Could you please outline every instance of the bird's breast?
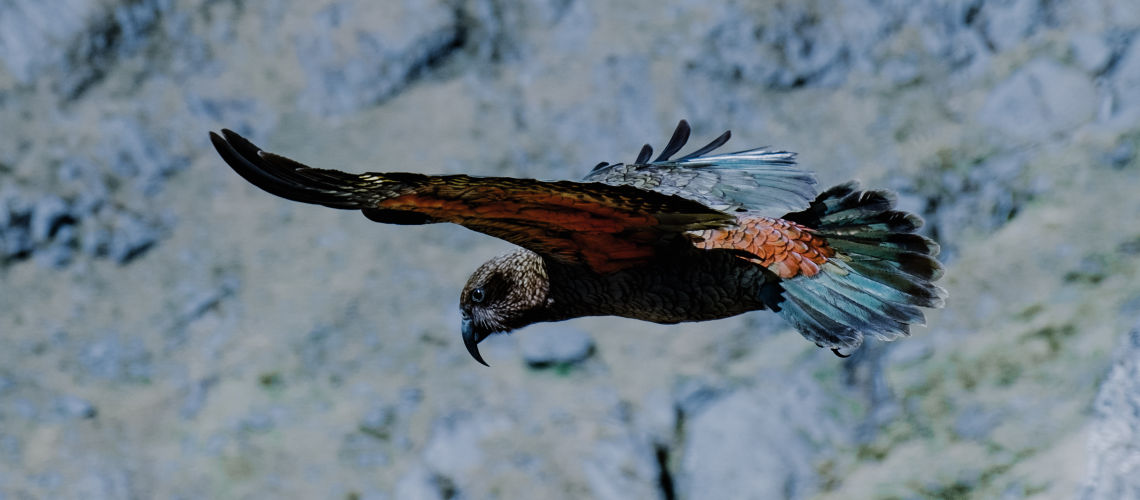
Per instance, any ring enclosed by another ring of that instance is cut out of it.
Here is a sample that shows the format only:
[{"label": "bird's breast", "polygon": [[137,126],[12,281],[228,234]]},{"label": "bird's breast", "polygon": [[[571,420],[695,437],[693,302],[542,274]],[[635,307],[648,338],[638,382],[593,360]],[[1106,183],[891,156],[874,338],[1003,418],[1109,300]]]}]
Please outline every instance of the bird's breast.
[{"label": "bird's breast", "polygon": [[615,273],[602,275],[564,269],[551,271],[551,292],[561,319],[584,316],[611,315],[667,324],[723,318],[766,307],[762,300],[764,286],[773,286],[773,281],[761,266],[724,251],[694,250],[656,259],[646,264]]}]

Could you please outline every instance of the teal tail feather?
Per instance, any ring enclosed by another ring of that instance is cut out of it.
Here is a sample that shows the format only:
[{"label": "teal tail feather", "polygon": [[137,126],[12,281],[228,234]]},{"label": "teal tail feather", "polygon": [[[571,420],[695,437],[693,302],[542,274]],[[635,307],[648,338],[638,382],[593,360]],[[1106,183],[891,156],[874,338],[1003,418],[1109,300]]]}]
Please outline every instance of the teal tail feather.
[{"label": "teal tail feather", "polygon": [[819,195],[807,210],[788,214],[784,218],[812,229],[813,234],[823,238],[836,253],[814,276],[801,275],[781,281],[784,300],[772,308],[806,337],[822,347],[851,350],[862,344],[865,335],[873,335],[882,340],[892,340],[909,335],[910,325],[926,323],[922,308],[942,308],[948,293],[933,283],[943,275],[944,268],[936,258],[939,252],[938,244],[926,237],[913,233],[924,223],[919,216],[894,209],[896,196],[888,191],[859,191],[859,184],[854,181],[832,188]]}]

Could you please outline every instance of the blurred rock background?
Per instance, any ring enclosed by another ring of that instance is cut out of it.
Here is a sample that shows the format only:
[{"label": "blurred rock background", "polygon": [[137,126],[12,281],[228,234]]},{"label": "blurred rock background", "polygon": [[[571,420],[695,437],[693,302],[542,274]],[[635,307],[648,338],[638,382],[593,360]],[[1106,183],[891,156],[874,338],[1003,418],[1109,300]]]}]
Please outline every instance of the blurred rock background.
[{"label": "blurred rock background", "polygon": [[[1140,498],[1140,388],[1137,368],[1140,303],[1140,13],[1133,0],[822,0],[765,2],[506,0],[0,0],[0,498],[278,498],[409,499],[556,498]],[[294,204],[258,191],[227,169],[208,145],[206,130],[231,127],[273,150],[318,167],[578,179],[599,161],[630,161],[645,141],[661,146],[679,118],[689,118],[699,142],[732,128],[735,150],[768,144],[795,151],[825,186],[854,178],[900,191],[902,206],[926,216],[926,232],[942,241],[951,301],[908,340],[869,344],[847,361],[816,348],[768,313],[673,327],[602,317],[534,327],[484,343],[491,370],[470,360],[458,336],[458,293],[469,272],[508,244],[451,226],[377,226],[357,214]]]}]

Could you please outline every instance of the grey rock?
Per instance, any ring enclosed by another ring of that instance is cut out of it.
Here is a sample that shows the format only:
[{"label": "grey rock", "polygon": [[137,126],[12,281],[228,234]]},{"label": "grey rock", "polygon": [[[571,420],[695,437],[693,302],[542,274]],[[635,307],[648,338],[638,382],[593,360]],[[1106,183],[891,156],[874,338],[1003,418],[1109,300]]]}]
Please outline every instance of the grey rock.
[{"label": "grey rock", "polygon": [[354,467],[365,469],[373,469],[389,465],[392,459],[387,450],[387,442],[367,432],[352,432],[345,436],[338,451],[338,457],[342,462]]},{"label": "grey rock", "polygon": [[672,397],[678,410],[687,415],[697,414],[705,410],[707,406],[722,396],[728,390],[716,381],[693,377],[684,377],[673,386]]},{"label": "grey rock", "polygon": [[97,11],[99,4],[88,0],[62,0],[58,2],[47,3],[34,0],[10,0],[0,4],[0,60],[20,83],[29,83],[45,68],[58,63],[63,53],[62,46],[67,42],[79,37],[91,16]]},{"label": "grey rock", "polygon": [[418,408],[424,397],[422,389],[414,387],[404,387],[399,391],[398,408],[398,413],[405,416],[409,415]]},{"label": "grey rock", "polygon": [[321,367],[328,364],[329,353],[342,346],[344,333],[339,329],[324,325],[318,325],[310,331],[297,348],[306,371],[311,372],[319,371]]},{"label": "grey rock", "polygon": [[1136,143],[1129,139],[1125,139],[1120,141],[1113,149],[1104,156],[1104,161],[1114,168],[1121,169],[1133,164],[1137,156]]},{"label": "grey rock", "polygon": [[879,74],[895,85],[899,86],[908,85],[916,82],[920,79],[921,74],[916,61],[911,58],[895,58],[886,61],[878,67]]},{"label": "grey rock", "polygon": [[400,499],[423,500],[450,500],[455,498],[455,490],[450,491],[451,495],[444,495],[449,491],[440,491],[446,489],[446,485],[442,484],[441,477],[433,474],[422,464],[413,468],[398,480],[395,489],[395,497]]},{"label": "grey rock", "polygon": [[30,223],[31,236],[35,242],[41,244],[51,239],[60,226],[75,219],[67,202],[55,195],[49,195],[39,199],[34,208]]},{"label": "grey rock", "polygon": [[[358,491],[353,488],[340,497],[342,498],[360,500],[388,500],[392,497],[384,491],[374,489],[362,491]],[[418,499],[422,497],[410,497],[396,497],[399,498],[407,498]]]},{"label": "grey rock", "polygon": [[4,189],[0,194],[0,248],[0,257],[11,259],[25,257],[31,253],[34,247],[34,241],[31,235],[30,226],[33,208],[20,193],[12,189]]},{"label": "grey rock", "polygon": [[1069,43],[1072,56],[1076,64],[1091,75],[1098,75],[1107,69],[1112,57],[1112,49],[1100,33],[1082,33],[1072,37]]},{"label": "grey rock", "polygon": [[1021,153],[1010,153],[985,158],[961,157],[957,154],[938,159],[938,164],[931,166],[931,174],[914,180],[915,185],[897,185],[901,191],[919,196],[923,201],[918,209],[926,221],[923,231],[935,237],[943,249],[940,257],[945,263],[956,256],[958,238],[966,231],[989,233],[1002,227],[1018,214],[1024,205],[1039,195],[1046,189],[1024,175],[1028,159]]},{"label": "grey rock", "polygon": [[980,74],[988,63],[990,56],[985,40],[975,25],[982,5],[979,0],[969,0],[958,2],[934,2],[922,3],[910,2],[903,4],[913,7],[906,12],[904,21],[918,31],[925,52],[932,55],[955,74],[969,78]]},{"label": "grey rock", "polygon": [[[1120,314],[1127,317],[1135,317],[1140,316],[1140,293],[1135,293],[1123,301],[1120,308]],[[1133,255],[1140,254],[1140,238],[1122,246],[1121,251],[1127,254]]]},{"label": "grey rock", "polygon": [[236,276],[227,273],[218,279],[216,284],[204,286],[189,293],[172,327],[177,328],[183,327],[199,319],[234,294],[239,287],[239,282]]},{"label": "grey rock", "polygon": [[124,339],[118,334],[112,333],[104,336],[84,346],[78,355],[79,366],[83,369],[84,375],[106,380],[124,382],[137,382],[149,380],[154,374],[152,355],[140,339]]},{"label": "grey rock", "polygon": [[84,156],[69,156],[62,159],[57,170],[57,177],[63,187],[69,194],[71,215],[77,219],[84,219],[95,215],[106,203],[110,194],[105,177],[98,166],[93,163],[92,159]]},{"label": "grey rock", "polygon": [[954,432],[959,438],[974,440],[982,440],[989,436],[990,432],[1002,422],[1002,415],[999,413],[980,406],[971,406],[961,410],[954,421]]},{"label": "grey rock", "polygon": [[766,17],[761,17],[756,13],[736,7],[721,9],[718,21],[705,37],[704,47],[698,58],[692,61],[693,67],[724,79],[756,82],[771,88],[782,89],[809,86],[831,86],[842,82],[850,68],[849,60],[852,50],[841,36],[843,32],[834,17],[799,4],[789,4],[786,8],[774,9],[765,12]]},{"label": "grey rock", "polygon": [[935,349],[930,340],[925,338],[913,337],[914,342],[897,342],[891,345],[883,362],[887,365],[895,367],[911,365],[922,362],[935,354]]},{"label": "grey rock", "polygon": [[567,365],[579,363],[587,359],[593,354],[595,347],[592,337],[585,331],[563,324],[536,325],[518,335],[521,354],[528,366],[539,368],[557,365]]},{"label": "grey rock", "polygon": [[49,268],[60,268],[64,267],[72,261],[76,252],[78,235],[73,225],[63,225],[56,233],[51,241],[37,250],[35,253],[35,260],[42,265]]},{"label": "grey rock", "polygon": [[102,144],[96,149],[97,157],[119,181],[127,184],[139,194],[150,196],[158,193],[169,177],[189,165],[188,157],[179,150],[181,132],[170,125],[153,126],[139,116],[109,116],[101,124],[100,133],[116,139]]},{"label": "grey rock", "polygon": [[254,411],[246,415],[239,420],[236,425],[237,430],[242,433],[250,433],[255,434],[267,432],[277,427],[281,412],[279,408],[270,408],[272,409]]},{"label": "grey rock", "polygon": [[125,2],[100,2],[85,0],[64,0],[48,3],[25,0],[14,0],[0,3],[0,60],[19,83],[28,84],[45,75],[52,79],[56,90],[67,99],[73,99],[106,75],[118,58],[137,53],[145,44],[145,40],[159,23],[162,13],[170,9],[173,2],[169,0],[142,0]]},{"label": "grey rock", "polygon": [[445,415],[437,420],[433,426],[432,432],[423,454],[423,461],[432,472],[445,477],[459,479],[467,476],[482,465],[484,454],[481,442],[491,436],[511,429],[511,425],[505,418],[487,413],[472,413],[464,411],[456,411]]},{"label": "grey rock", "polygon": [[76,493],[76,497],[95,500],[114,500],[133,496],[133,485],[131,479],[131,473],[125,466],[115,463],[104,463],[93,467],[67,479],[68,487]]},{"label": "grey rock", "polygon": [[1012,138],[1024,140],[1046,140],[1057,134],[1070,132],[1088,121],[1095,115],[1097,107],[1096,90],[1089,78],[1083,73],[1045,58],[1032,61],[996,87],[986,99],[978,116],[979,121],[996,129]]},{"label": "grey rock", "polygon": [[11,390],[13,390],[17,385],[15,378],[8,374],[0,373],[0,396],[4,395]]},{"label": "grey rock", "polygon": [[74,226],[79,221],[70,204],[58,195],[50,194],[43,196],[33,203],[24,195],[11,191],[5,190],[5,194],[0,196],[0,258],[17,260],[33,257],[42,265],[49,268],[59,268],[70,262],[78,245],[78,236]]},{"label": "grey rock", "polygon": [[682,498],[807,498],[817,492],[816,463],[823,449],[833,447],[847,439],[838,430],[833,400],[809,378],[780,373],[762,373],[756,379],[763,384],[753,388],[735,390],[710,403],[698,413],[686,416],[684,427],[684,453],[677,478],[677,491]]},{"label": "grey rock", "polygon": [[68,395],[57,398],[54,405],[55,410],[58,415],[65,418],[91,419],[97,416],[97,410],[93,404],[86,400],[75,396]]},{"label": "grey rock", "polygon": [[182,418],[187,419],[194,419],[205,405],[209,392],[218,383],[218,377],[212,376],[189,383],[183,390],[182,404],[179,413]]},{"label": "grey rock", "polygon": [[10,463],[16,463],[22,460],[23,443],[20,437],[9,434],[0,434],[0,459],[7,461]]},{"label": "grey rock", "polygon": [[196,116],[202,117],[217,123],[229,123],[228,127],[243,134],[249,134],[253,128],[249,121],[251,116],[263,116],[271,114],[272,110],[264,108],[260,102],[252,99],[205,97],[191,94],[187,99],[187,107],[189,112]]},{"label": "grey rock", "polygon": [[81,252],[92,257],[105,257],[108,253],[112,237],[111,229],[96,221],[92,221],[81,225],[81,230],[79,238],[79,247]]},{"label": "grey rock", "polygon": [[869,339],[844,362],[843,366],[847,385],[860,392],[867,407],[865,420],[858,426],[855,437],[858,443],[868,443],[875,439],[879,431],[900,415],[901,411],[900,404],[892,392],[886,378],[886,368],[889,357],[889,352],[896,344],[873,339]]},{"label": "grey rock", "polygon": [[506,418],[485,412],[475,413],[464,411],[452,411],[437,419],[433,425],[429,440],[424,449],[421,463],[417,465],[396,484],[397,498],[452,499],[465,497],[461,485],[470,484],[477,478],[473,476],[487,469],[483,441],[495,435],[511,431],[511,424]]},{"label": "grey rock", "polygon": [[1093,406],[1092,432],[1088,440],[1089,474],[1079,497],[1086,499],[1140,499],[1140,323],[1126,335],[1116,353],[1116,361],[1102,385]]},{"label": "grey rock", "polygon": [[110,230],[109,239],[106,244],[106,254],[115,261],[121,264],[126,264],[144,253],[157,243],[160,238],[160,231],[156,222],[146,220],[141,216],[126,211],[122,211],[115,214]]},{"label": "grey rock", "polygon": [[463,44],[465,33],[454,10],[441,0],[380,5],[366,2],[335,2],[322,9],[313,21],[318,28],[297,38],[296,53],[309,82],[300,100],[305,107],[322,114],[338,114],[377,104],[404,88]]},{"label": "grey rock", "polygon": [[57,491],[64,482],[64,481],[59,472],[51,470],[48,471],[32,475],[28,478],[35,484],[41,488],[48,491]]},{"label": "grey rock", "polygon": [[169,10],[172,0],[137,0],[106,7],[87,16],[82,32],[67,42],[65,56],[54,73],[57,92],[68,99],[75,99],[93,85],[102,79],[119,59],[137,53],[145,44],[147,36],[157,27],[163,10]]},{"label": "grey rock", "polygon": [[16,259],[26,257],[33,251],[34,244],[26,225],[19,220],[21,219],[16,219],[14,224],[10,225],[4,229],[3,233],[0,233],[0,242],[2,245],[3,256],[9,259]]},{"label": "grey rock", "polygon": [[979,2],[979,16],[986,40],[996,51],[1004,51],[1013,48],[1032,33],[1035,29],[1045,21],[1045,10],[1041,6],[1042,0],[988,0],[983,3]]},{"label": "grey rock", "polygon": [[377,439],[388,440],[394,433],[394,426],[396,422],[396,409],[390,406],[379,404],[375,404],[361,420],[359,426],[361,431],[366,433]]},{"label": "grey rock", "polygon": [[634,427],[645,434],[653,443],[663,446],[673,446],[677,427],[678,407],[668,392],[662,389],[658,389],[644,395],[632,416]]},{"label": "grey rock", "polygon": [[1132,42],[1123,53],[1113,69],[1111,76],[1118,101],[1116,112],[1128,117],[1140,116],[1140,38]]},{"label": "grey rock", "polygon": [[25,420],[31,420],[39,418],[42,413],[35,403],[24,398],[10,398],[6,403],[5,413],[12,415]]},{"label": "grey rock", "polygon": [[646,443],[627,435],[605,440],[601,440],[594,444],[592,452],[583,465],[584,473],[590,487],[592,498],[611,500],[619,500],[635,498],[653,498],[659,496],[658,483],[658,471],[654,448]]},{"label": "grey rock", "polygon": [[472,51],[476,61],[497,62],[516,59],[523,48],[519,46],[525,43],[521,35],[534,20],[528,15],[532,12],[539,17],[551,18],[558,15],[556,9],[544,9],[540,2],[527,2],[533,5],[526,5],[522,2],[505,2],[498,0],[467,0],[460,9],[461,25],[465,33],[463,44]]}]

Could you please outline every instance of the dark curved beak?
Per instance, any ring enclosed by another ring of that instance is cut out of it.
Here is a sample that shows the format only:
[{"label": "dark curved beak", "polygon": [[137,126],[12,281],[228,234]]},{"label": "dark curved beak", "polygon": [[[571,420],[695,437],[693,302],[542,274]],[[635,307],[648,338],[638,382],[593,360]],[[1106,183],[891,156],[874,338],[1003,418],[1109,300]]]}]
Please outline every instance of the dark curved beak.
[{"label": "dark curved beak", "polygon": [[464,317],[462,324],[462,336],[465,346],[472,357],[478,362],[486,366],[490,367],[481,356],[477,344],[487,337],[488,333],[476,331],[474,324],[471,319]]}]

